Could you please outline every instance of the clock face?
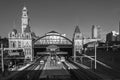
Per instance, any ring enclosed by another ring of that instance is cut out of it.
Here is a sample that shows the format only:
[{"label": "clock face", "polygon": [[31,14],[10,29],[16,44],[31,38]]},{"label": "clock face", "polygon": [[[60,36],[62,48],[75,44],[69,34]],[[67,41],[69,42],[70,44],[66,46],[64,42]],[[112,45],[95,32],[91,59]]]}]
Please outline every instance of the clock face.
[{"label": "clock face", "polygon": [[28,24],[28,19],[23,19],[22,22],[24,24]]},{"label": "clock face", "polygon": [[27,17],[27,14],[22,15],[25,17]]},{"label": "clock face", "polygon": [[27,12],[23,12],[22,16],[25,17],[27,17]]}]

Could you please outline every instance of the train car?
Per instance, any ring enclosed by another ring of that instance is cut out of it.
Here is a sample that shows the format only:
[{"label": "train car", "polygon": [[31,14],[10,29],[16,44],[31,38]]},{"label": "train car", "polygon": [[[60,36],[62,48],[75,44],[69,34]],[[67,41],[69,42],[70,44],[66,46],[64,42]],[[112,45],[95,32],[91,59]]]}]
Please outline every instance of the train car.
[{"label": "train car", "polygon": [[64,62],[65,61],[65,57],[61,57],[61,62]]}]

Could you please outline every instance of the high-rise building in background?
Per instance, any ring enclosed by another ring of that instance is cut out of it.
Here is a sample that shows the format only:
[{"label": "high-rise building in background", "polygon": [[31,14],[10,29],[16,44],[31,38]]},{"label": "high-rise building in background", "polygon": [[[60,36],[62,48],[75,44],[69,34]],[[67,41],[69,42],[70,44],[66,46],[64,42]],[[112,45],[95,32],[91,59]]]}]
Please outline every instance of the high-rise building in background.
[{"label": "high-rise building in background", "polygon": [[95,27],[96,26],[92,25],[92,31],[91,29],[92,33],[91,39],[92,38],[93,40],[94,36],[94,31]]},{"label": "high-rise building in background", "polygon": [[101,27],[100,26],[92,25],[92,39],[101,39]]},{"label": "high-rise building in background", "polygon": [[118,34],[116,37],[116,40],[119,41],[120,41],[120,21],[119,24],[119,26],[118,29],[119,27],[118,31],[119,29]]},{"label": "high-rise building in background", "polygon": [[119,36],[120,34],[120,20],[119,22]]},{"label": "high-rise building in background", "polygon": [[98,30],[98,39],[101,39],[101,36],[102,30],[100,26],[97,26]]},{"label": "high-rise building in background", "polygon": [[120,41],[120,20],[119,23],[119,32],[118,41]]},{"label": "high-rise building in background", "polygon": [[111,42],[118,41],[117,38],[117,37],[119,34],[119,33],[115,31],[112,31],[106,35],[106,40],[107,42]]},{"label": "high-rise building in background", "polygon": [[109,32],[111,33],[106,34],[106,42],[109,42],[107,43],[112,42],[116,42],[120,41],[120,21],[119,23],[119,31],[118,32],[114,31]]}]

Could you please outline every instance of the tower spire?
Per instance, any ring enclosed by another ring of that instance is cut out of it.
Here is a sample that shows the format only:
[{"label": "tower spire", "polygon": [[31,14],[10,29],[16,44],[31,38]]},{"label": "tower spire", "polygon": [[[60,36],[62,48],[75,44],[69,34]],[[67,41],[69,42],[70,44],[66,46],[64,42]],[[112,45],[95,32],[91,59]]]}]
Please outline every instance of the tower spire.
[{"label": "tower spire", "polygon": [[74,32],[73,37],[74,38],[82,39],[82,34],[80,30],[78,25],[77,25]]},{"label": "tower spire", "polygon": [[15,29],[16,28],[15,21],[13,21],[13,29]]},{"label": "tower spire", "polygon": [[77,25],[75,29],[75,33],[81,33],[78,25]]},{"label": "tower spire", "polygon": [[27,10],[26,5],[25,7],[24,5],[23,10]]}]

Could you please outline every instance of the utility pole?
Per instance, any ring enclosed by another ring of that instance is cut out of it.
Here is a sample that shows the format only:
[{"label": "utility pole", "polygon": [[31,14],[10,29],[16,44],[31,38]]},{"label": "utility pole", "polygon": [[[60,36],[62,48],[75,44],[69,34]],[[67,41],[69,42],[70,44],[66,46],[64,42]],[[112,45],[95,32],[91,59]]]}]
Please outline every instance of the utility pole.
[{"label": "utility pole", "polygon": [[3,55],[3,44],[1,44],[1,62],[2,68],[2,72],[4,72],[4,66]]},{"label": "utility pole", "polygon": [[90,61],[91,63],[91,70],[92,68],[92,60]]},{"label": "utility pole", "polygon": [[107,52],[108,50],[108,40],[107,42]]},{"label": "utility pole", "polygon": [[96,61],[97,51],[97,47],[96,49],[97,45],[97,42],[95,42],[95,70],[97,67]]},{"label": "utility pole", "polygon": [[76,61],[76,46],[74,44],[74,52],[73,57],[75,63]]}]

